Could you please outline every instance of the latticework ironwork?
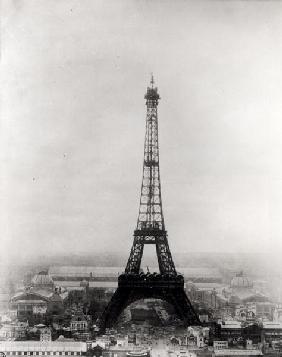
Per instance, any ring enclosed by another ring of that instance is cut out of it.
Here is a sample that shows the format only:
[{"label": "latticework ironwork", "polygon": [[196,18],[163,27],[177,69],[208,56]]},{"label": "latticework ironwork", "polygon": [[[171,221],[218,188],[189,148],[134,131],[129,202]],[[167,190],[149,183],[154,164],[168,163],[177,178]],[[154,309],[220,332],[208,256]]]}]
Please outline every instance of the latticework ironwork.
[{"label": "latticework ironwork", "polygon": [[160,97],[158,93],[158,89],[154,86],[154,82],[152,77],[151,83],[151,87],[148,87],[145,96],[147,109],[146,122],[146,129],[144,149],[143,174],[139,210],[137,225],[134,235],[134,241],[125,271],[127,273],[139,273],[143,254],[144,244],[155,244],[159,268],[161,274],[169,273],[170,274],[177,274],[174,265],[168,243],[164,220],[162,205],[160,176],[159,159],[158,130],[158,117],[157,108]]},{"label": "latticework ironwork", "polygon": [[[139,299],[150,298],[157,298],[162,299],[172,304],[178,317],[182,319],[185,325],[199,324],[199,320],[184,290],[184,280],[183,276],[177,273],[175,267],[168,244],[167,234],[165,227],[162,205],[159,160],[158,129],[158,117],[157,108],[160,97],[156,88],[152,76],[151,87],[148,87],[145,96],[147,109],[146,122],[146,129],[144,149],[143,174],[138,218],[137,222],[137,226],[134,232],[134,241],[126,267],[125,272],[119,276],[118,287],[110,302],[104,311],[99,321],[100,331],[104,331],[106,327],[111,327],[116,321],[123,309],[131,303]],[[140,271],[142,257],[145,244],[155,244],[159,268],[159,273],[149,273],[145,274]]]}]

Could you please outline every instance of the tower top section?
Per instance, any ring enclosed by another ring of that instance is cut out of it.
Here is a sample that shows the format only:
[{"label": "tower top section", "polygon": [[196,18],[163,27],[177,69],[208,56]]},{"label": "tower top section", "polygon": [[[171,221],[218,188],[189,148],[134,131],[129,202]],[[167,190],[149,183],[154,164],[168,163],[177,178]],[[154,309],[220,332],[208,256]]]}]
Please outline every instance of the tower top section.
[{"label": "tower top section", "polygon": [[156,87],[154,87],[154,78],[152,74],[151,76],[151,80],[150,82],[151,86],[149,87],[147,87],[147,91],[144,97],[146,100],[146,104],[153,105],[158,105],[158,101],[160,98],[160,97],[158,93],[158,88]]}]

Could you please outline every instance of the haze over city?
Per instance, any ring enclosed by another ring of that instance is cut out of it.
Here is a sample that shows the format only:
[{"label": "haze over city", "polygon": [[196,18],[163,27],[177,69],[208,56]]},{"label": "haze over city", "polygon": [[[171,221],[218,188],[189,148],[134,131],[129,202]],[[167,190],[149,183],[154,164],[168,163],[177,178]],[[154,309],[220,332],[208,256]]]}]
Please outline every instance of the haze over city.
[{"label": "haze over city", "polygon": [[137,218],[141,182],[146,109],[144,95],[152,71],[161,97],[159,109],[160,161],[164,215],[172,252],[263,253],[280,254],[282,246],[282,140],[282,43],[282,7],[280,2],[214,1],[191,1],[174,3],[167,1],[142,2],[132,1],[13,1],[2,3],[2,63],[0,155],[1,159],[1,195],[0,212],[1,261],[10,262],[20,257],[27,260],[41,255],[104,254],[109,251],[128,255]]}]

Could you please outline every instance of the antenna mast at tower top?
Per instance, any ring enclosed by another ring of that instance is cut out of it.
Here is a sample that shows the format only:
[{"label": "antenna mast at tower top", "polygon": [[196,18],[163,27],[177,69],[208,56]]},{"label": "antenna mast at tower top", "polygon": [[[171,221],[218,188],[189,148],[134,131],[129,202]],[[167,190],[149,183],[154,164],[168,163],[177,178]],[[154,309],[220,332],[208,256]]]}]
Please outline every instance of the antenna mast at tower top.
[{"label": "antenna mast at tower top", "polygon": [[151,80],[150,82],[151,84],[152,89],[154,85],[154,80],[153,73],[151,73]]}]

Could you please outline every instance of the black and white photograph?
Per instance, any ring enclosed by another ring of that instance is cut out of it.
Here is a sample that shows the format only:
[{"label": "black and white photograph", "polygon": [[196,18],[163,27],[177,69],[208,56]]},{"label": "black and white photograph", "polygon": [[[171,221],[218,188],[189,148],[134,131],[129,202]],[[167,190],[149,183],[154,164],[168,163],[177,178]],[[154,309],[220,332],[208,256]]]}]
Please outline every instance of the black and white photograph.
[{"label": "black and white photograph", "polygon": [[0,356],[178,357],[282,357],[282,0],[0,0]]}]

